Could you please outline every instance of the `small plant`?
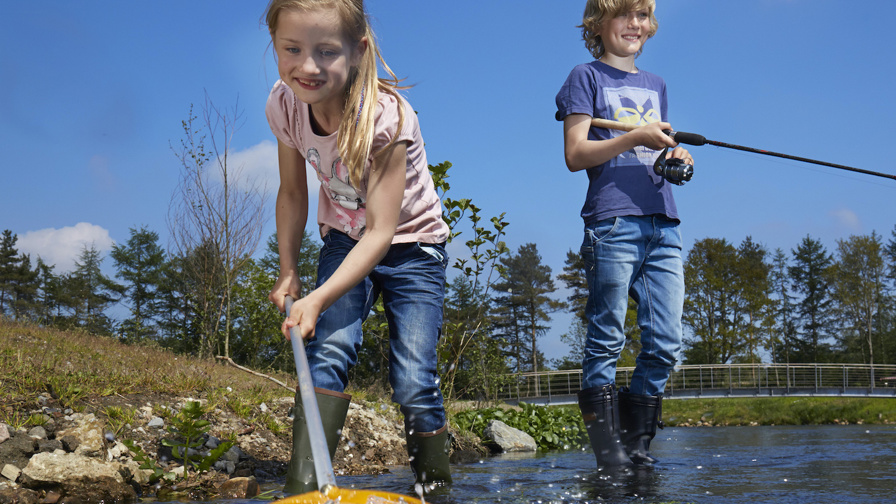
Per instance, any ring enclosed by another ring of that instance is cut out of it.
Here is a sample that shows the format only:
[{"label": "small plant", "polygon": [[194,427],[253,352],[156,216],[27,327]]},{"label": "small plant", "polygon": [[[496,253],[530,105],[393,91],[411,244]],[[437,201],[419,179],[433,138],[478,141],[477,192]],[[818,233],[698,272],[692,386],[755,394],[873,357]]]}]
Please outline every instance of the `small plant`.
[{"label": "small plant", "polygon": [[459,412],[453,416],[452,422],[458,429],[470,431],[482,438],[486,438],[484,431],[490,420],[499,420],[532,436],[541,450],[566,450],[580,447],[584,444],[586,435],[581,416],[574,408],[550,407],[543,407],[520,403],[521,410],[506,410],[497,407]]},{"label": "small plant", "polygon": [[135,409],[112,406],[108,406],[105,410],[110,429],[116,437],[117,437],[125,426],[133,424],[136,417]]},{"label": "small plant", "polygon": [[139,469],[152,471],[153,474],[149,477],[149,482],[154,483],[161,479],[173,482],[176,478],[175,473],[162,470],[160,466],[151,459],[147,455],[133,440],[123,438],[122,442],[130,451],[134,453],[134,459],[140,463]]},{"label": "small plant", "polygon": [[192,460],[194,455],[199,456],[198,449],[204,445],[204,437],[210,429],[210,422],[201,418],[206,412],[198,401],[188,401],[179,412],[169,418],[170,425],[167,429],[174,437],[174,439],[163,439],[161,444],[172,448],[175,455],[182,457],[185,473],[194,465],[201,472],[205,472],[233,445],[233,441],[223,441],[214,449],[197,461]]}]

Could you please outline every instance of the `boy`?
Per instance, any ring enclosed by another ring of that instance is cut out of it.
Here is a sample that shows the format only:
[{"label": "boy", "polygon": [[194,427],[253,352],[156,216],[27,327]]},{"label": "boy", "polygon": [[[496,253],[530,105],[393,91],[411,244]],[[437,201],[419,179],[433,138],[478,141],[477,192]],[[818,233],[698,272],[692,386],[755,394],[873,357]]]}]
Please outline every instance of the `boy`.
[{"label": "boy", "polygon": [[[583,364],[583,389],[577,395],[598,467],[623,467],[656,462],[647,451],[660,423],[662,392],[680,350],[684,287],[678,214],[671,190],[672,183],[655,174],[652,167],[660,149],[674,148],[669,156],[693,165],[692,157],[663,131],[672,129],[666,118],[667,108],[665,82],[659,77],[636,68],[635,61],[647,39],[656,34],[655,0],[587,0],[582,26],[583,40],[596,61],[574,67],[556,98],[558,120],[564,121],[564,148],[567,167],[572,172],[587,170],[589,186],[581,214],[586,225],[582,250],[589,290],[586,312],[588,325]],[[637,302],[642,348],[628,389],[615,387],[616,363],[625,343],[624,323],[629,295]],[[590,126],[593,116],[641,126],[625,133]]]}]

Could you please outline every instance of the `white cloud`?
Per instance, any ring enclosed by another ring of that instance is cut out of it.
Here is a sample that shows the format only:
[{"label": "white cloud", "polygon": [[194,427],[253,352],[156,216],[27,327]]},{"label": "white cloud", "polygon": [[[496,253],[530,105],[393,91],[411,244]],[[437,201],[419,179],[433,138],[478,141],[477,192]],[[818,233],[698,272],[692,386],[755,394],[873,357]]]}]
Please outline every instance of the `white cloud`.
[{"label": "white cloud", "polygon": [[853,211],[846,208],[841,208],[830,212],[829,214],[838,226],[852,233],[860,233],[862,229],[862,225],[859,216]]},{"label": "white cloud", "polygon": [[[259,188],[274,194],[279,186],[279,168],[277,144],[269,140],[265,140],[244,150],[230,153],[228,160],[228,169],[238,169],[239,183],[257,183]],[[309,192],[314,195],[319,191],[320,183],[310,170],[308,176]],[[215,179],[220,180],[218,171],[214,170]]]},{"label": "white cloud", "polygon": [[45,263],[56,266],[54,272],[58,274],[73,271],[75,263],[85,247],[93,246],[101,253],[111,250],[114,243],[107,230],[99,226],[82,221],[74,226],[64,227],[59,229],[51,228],[27,232],[18,238],[16,246],[20,253],[29,254],[34,263],[39,256]]}]

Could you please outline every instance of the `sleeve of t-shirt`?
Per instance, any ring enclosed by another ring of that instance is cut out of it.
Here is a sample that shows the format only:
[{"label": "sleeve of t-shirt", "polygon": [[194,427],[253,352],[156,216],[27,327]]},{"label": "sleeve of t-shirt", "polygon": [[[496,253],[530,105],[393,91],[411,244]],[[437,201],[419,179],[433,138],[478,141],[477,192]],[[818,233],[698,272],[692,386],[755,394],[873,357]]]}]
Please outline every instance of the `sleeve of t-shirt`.
[{"label": "sleeve of t-shirt", "polygon": [[[388,93],[379,91],[378,105],[375,117],[374,136],[371,147],[371,156],[375,155],[385,148],[394,138],[396,142],[408,140],[413,142],[414,136],[414,130],[417,126],[416,116],[410,108],[406,106],[406,101],[398,98]],[[404,120],[401,132],[396,135],[399,121],[399,106],[404,108]]]},{"label": "sleeve of t-shirt", "polygon": [[298,149],[297,129],[297,122],[294,116],[295,109],[294,104],[295,96],[286,84],[279,80],[274,85],[267,100],[265,112],[271,129],[274,135],[284,144],[294,149]]},{"label": "sleeve of t-shirt", "polygon": [[585,114],[592,117],[594,116],[597,87],[592,75],[585,65],[579,65],[572,70],[556,97],[557,114],[555,118],[561,121],[570,114]]}]

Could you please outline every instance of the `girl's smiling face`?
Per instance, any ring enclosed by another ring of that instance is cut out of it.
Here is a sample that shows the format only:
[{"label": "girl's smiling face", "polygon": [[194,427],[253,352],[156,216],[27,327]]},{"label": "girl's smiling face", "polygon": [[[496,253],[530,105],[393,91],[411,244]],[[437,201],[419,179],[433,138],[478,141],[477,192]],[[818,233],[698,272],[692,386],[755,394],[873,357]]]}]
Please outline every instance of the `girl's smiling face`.
[{"label": "girl's smiling face", "polygon": [[353,44],[344,37],[339,16],[335,10],[316,9],[307,11],[288,10],[281,13],[274,34],[273,43],[276,54],[280,79],[289,86],[300,100],[311,105],[316,110],[340,114],[344,106],[345,90],[352,67],[358,64],[364,43]]}]

